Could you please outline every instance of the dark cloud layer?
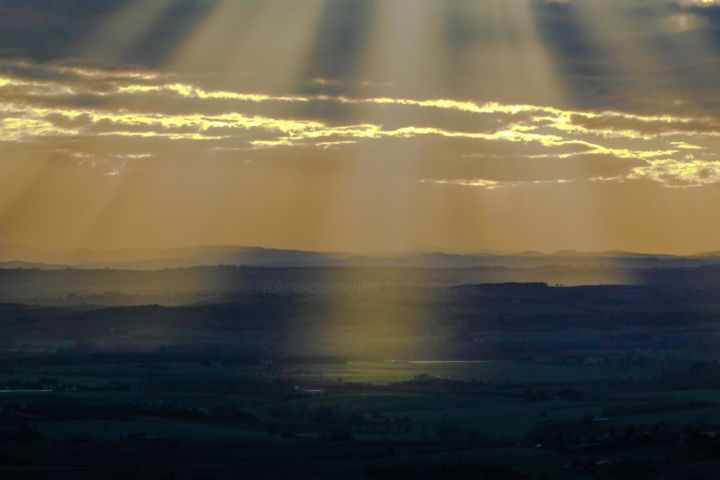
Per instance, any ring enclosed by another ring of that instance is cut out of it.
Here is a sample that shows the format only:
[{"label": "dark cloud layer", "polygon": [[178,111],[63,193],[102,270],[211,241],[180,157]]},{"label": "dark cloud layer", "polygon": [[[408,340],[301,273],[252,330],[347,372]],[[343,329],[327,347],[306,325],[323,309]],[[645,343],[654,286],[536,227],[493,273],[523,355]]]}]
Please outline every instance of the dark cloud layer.
[{"label": "dark cloud layer", "polygon": [[[720,46],[720,7],[692,8],[681,2],[648,2],[637,0],[598,2],[583,0],[565,3],[527,0],[538,32],[547,49],[566,91],[566,97],[574,106],[591,108],[611,106],[617,108],[630,102],[639,108],[646,108],[657,99],[653,97],[669,98],[676,94],[686,98],[701,94],[707,102],[695,102],[707,108],[717,108],[715,101],[709,101],[719,90],[716,80],[720,74],[720,61],[716,52]],[[97,31],[132,2],[124,0],[8,0],[0,4],[0,51],[5,57],[25,58],[44,61],[67,60],[161,67],[172,59],[184,42],[220,4],[223,0],[174,0],[150,28],[134,39],[133,46],[119,58],[108,58],[87,42],[97,41]],[[307,90],[310,78],[334,79],[344,92],[358,75],[363,53],[368,44],[373,15],[379,11],[380,0],[327,0],[304,73],[306,82],[301,87]],[[511,18],[506,26],[492,23],[480,24],[465,11],[469,0],[452,0],[444,3],[442,22],[447,44],[445,61],[451,75],[439,97],[451,94],[473,94],[471,86],[479,80],[463,73],[462,63],[463,53],[494,42],[513,29]],[[655,46],[650,53],[664,70],[663,75],[627,56],[606,49],[587,29],[582,4],[607,4],[627,21],[623,30],[616,30],[614,25],[598,25],[613,42],[631,46],[641,43]],[[233,20],[239,31],[262,7],[262,3],[255,0],[233,0],[247,6],[244,19]],[[703,19],[690,31],[675,31],[667,25],[673,15],[693,16],[676,20],[693,28],[692,19]],[[708,43],[705,52],[691,47],[700,34]],[[493,93],[479,88],[480,93]],[[160,0],[148,0],[146,5]]]}]

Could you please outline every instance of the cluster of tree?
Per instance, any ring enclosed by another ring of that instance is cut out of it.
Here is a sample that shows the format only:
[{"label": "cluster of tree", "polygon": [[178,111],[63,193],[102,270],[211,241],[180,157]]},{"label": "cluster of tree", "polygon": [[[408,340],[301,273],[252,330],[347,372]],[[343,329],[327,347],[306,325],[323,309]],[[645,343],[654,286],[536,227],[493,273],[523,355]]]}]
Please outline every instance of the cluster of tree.
[{"label": "cluster of tree", "polygon": [[307,422],[325,425],[340,425],[354,432],[410,433],[413,428],[411,417],[404,415],[388,415],[377,412],[365,414],[357,410],[346,410],[330,405],[324,405],[310,406],[304,402],[295,404],[277,404],[267,408],[266,413],[271,419],[286,422]]},{"label": "cluster of tree", "polygon": [[534,480],[531,475],[520,473],[504,465],[490,464],[475,462],[461,462],[442,465],[410,465],[386,467],[370,467],[365,470],[368,478],[375,479],[420,480],[443,480],[455,478],[460,478],[470,480],[505,480],[509,479],[520,480]]},{"label": "cluster of tree", "polygon": [[607,416],[619,417],[636,415],[664,413],[678,411],[708,409],[717,407],[716,402],[700,400],[688,400],[686,401],[672,401],[649,403],[631,403],[612,406],[603,409],[603,414]]}]

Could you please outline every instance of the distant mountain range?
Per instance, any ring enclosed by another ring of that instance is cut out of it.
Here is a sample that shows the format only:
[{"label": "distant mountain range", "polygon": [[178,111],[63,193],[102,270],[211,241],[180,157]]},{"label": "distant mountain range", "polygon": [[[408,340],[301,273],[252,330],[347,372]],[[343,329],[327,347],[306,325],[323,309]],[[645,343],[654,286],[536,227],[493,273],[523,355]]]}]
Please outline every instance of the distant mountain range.
[{"label": "distant mountain range", "polygon": [[444,253],[420,253],[361,255],[345,253],[329,253],[249,247],[219,246],[165,249],[132,249],[105,251],[83,250],[53,250],[10,245],[0,246],[0,269],[60,269],[65,268],[100,269],[152,270],[206,266],[303,267],[460,268],[485,267],[528,268],[553,267],[642,268],[661,268],[698,267],[708,265],[720,265],[720,252],[687,257],[623,252],[585,252],[565,251],[549,254],[540,252],[456,254]]}]

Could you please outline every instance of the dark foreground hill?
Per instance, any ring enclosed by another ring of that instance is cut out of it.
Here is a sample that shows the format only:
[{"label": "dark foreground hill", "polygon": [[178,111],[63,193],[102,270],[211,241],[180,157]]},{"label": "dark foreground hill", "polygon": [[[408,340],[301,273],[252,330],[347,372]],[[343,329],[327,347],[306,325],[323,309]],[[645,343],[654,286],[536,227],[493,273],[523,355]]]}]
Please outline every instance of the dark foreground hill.
[{"label": "dark foreground hill", "polygon": [[[639,271],[632,285],[557,287],[542,283],[477,284],[439,281],[454,271],[387,270],[214,268],[154,272],[80,271],[2,271],[0,291],[43,295],[42,301],[0,304],[0,477],[18,479],[282,479],[435,480],[458,478],[489,480],[717,479],[720,472],[720,300],[716,268]],[[132,304],[154,296],[166,298],[174,293],[207,292],[192,303],[156,305]]]}]

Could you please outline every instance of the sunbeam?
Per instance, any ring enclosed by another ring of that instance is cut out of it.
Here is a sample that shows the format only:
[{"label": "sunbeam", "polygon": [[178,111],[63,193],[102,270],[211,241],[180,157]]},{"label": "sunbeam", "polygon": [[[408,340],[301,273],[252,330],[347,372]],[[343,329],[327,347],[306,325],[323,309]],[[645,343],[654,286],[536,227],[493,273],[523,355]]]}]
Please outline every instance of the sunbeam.
[{"label": "sunbeam", "polygon": [[453,44],[447,55],[453,60],[453,73],[461,91],[471,95],[507,101],[549,104],[562,104],[563,96],[559,87],[554,66],[538,34],[532,4],[524,0],[484,0],[476,2],[460,0],[450,3],[451,11],[449,29]]},{"label": "sunbeam", "polygon": [[[158,1],[103,4],[74,21],[87,21],[86,46],[64,50],[52,63],[21,56],[0,61],[0,141],[4,150],[35,158],[49,173],[16,164],[7,174],[16,179],[1,198],[7,236],[21,242],[44,223],[32,220],[33,229],[21,229],[22,217],[43,215],[40,207],[28,209],[44,188],[80,192],[72,212],[60,215],[69,227],[58,236],[65,245],[229,243],[344,251],[501,249],[620,248],[625,240],[635,245],[638,237],[603,213],[608,202],[643,188],[663,195],[704,198],[720,180],[720,127],[713,93],[715,7],[666,1],[661,5],[616,0],[602,5],[581,1],[539,3],[522,0],[361,2],[357,0]],[[655,226],[645,241],[654,245],[661,236],[706,231],[701,221],[677,218],[686,229]],[[181,222],[171,206],[182,204],[188,218]],[[658,214],[647,203],[645,217]]]},{"label": "sunbeam", "polygon": [[341,479],[719,479],[720,472],[720,225],[715,216],[720,209],[720,0],[0,0],[0,479]]},{"label": "sunbeam", "polygon": [[315,40],[319,21],[324,11],[326,0],[309,0],[301,2],[290,0],[269,0],[265,1],[243,0],[222,0],[216,5],[215,10],[199,28],[189,36],[172,64],[177,68],[196,71],[220,70],[250,77],[252,84],[280,90],[292,89],[303,80],[302,75]]},{"label": "sunbeam", "polygon": [[108,64],[126,62],[131,61],[130,55],[142,42],[145,37],[178,0],[131,0],[114,12],[111,17],[95,30],[80,48],[81,54]]}]

